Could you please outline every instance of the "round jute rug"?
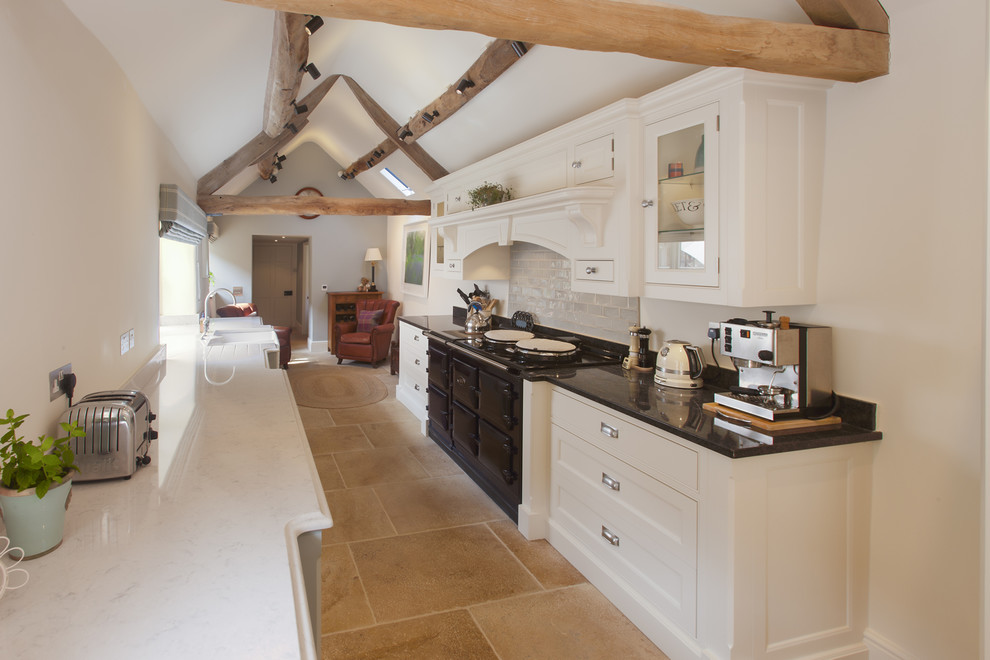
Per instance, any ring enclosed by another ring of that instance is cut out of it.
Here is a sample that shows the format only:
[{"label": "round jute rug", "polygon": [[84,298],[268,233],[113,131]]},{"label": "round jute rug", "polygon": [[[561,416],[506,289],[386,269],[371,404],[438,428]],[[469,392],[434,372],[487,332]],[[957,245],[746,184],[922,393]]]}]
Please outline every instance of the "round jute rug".
[{"label": "round jute rug", "polygon": [[322,366],[307,368],[295,368],[289,371],[290,382],[298,406],[331,409],[352,408],[372,404],[382,400],[387,396],[387,388],[378,378],[358,371],[331,366]]}]

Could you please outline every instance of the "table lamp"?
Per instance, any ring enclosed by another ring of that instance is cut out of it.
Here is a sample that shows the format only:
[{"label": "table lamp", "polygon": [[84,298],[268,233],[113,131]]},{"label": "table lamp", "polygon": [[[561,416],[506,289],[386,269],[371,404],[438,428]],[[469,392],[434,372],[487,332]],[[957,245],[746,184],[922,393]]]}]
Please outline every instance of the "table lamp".
[{"label": "table lamp", "polygon": [[371,283],[368,291],[377,291],[377,288],[375,284],[375,266],[376,262],[383,259],[380,250],[375,247],[373,248],[368,248],[366,252],[364,260],[367,262],[371,262]]}]

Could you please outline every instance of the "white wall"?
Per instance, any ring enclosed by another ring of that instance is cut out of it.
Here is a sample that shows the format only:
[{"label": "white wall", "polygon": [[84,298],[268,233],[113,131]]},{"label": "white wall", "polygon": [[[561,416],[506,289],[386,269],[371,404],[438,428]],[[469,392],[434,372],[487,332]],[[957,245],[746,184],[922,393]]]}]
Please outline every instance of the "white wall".
[{"label": "white wall", "polygon": [[[48,372],[70,361],[78,377],[77,394],[120,387],[154,351],[158,343],[158,186],[163,181],[193,191],[192,177],[148,115],[116,63],[59,0],[0,0],[0,79],[5,100],[0,104],[0,125],[4,125],[4,157],[0,159],[0,189],[3,256],[0,260],[0,292],[4,354],[0,392],[0,407],[31,414],[23,429],[28,437],[56,431],[56,423],[67,404],[65,397],[50,403],[47,388]],[[134,327],[137,347],[121,357],[119,335]]]},{"label": "white wall", "polygon": [[[986,3],[963,0],[888,0],[883,3],[891,17],[891,74],[860,84],[838,84],[829,92],[824,213],[820,238],[819,305],[778,310],[796,321],[833,325],[836,391],[878,403],[878,421],[885,438],[878,445],[874,473],[869,632],[877,658],[978,658],[981,512],[980,505],[982,429],[987,156]],[[642,321],[667,336],[686,339],[707,346],[707,322],[739,315],[762,319],[761,311],[642,301]]]},{"label": "white wall", "polygon": [[[294,216],[229,216],[214,218],[220,228],[220,237],[210,245],[210,267],[216,278],[216,286],[223,288],[243,287],[244,295],[238,297],[239,302],[251,302],[252,240],[253,235],[310,236],[312,261],[311,272],[312,311],[310,341],[327,341],[327,297],[320,287],[325,284],[329,291],[356,291],[362,277],[371,278],[371,266],[363,260],[368,247],[378,247],[387,261],[376,264],[375,281],[386,297],[391,297],[393,292],[384,286],[389,280],[389,255],[386,244],[386,218],[382,216],[323,216],[310,220]],[[336,176],[340,168],[316,143],[305,143],[293,151],[277,174],[277,183],[258,179],[240,194],[247,196],[278,195],[293,195],[302,187],[315,187],[328,197],[369,197],[368,192],[356,181],[342,181]]]}]

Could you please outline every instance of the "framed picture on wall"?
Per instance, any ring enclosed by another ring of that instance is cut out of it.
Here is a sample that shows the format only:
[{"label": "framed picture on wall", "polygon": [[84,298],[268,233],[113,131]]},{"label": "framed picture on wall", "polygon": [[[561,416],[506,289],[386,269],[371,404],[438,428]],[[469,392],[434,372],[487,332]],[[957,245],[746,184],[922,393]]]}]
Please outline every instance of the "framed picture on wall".
[{"label": "framed picture on wall", "polygon": [[429,264],[429,238],[428,223],[422,222],[406,225],[403,229],[403,270],[402,291],[407,294],[425,298],[428,294]]}]

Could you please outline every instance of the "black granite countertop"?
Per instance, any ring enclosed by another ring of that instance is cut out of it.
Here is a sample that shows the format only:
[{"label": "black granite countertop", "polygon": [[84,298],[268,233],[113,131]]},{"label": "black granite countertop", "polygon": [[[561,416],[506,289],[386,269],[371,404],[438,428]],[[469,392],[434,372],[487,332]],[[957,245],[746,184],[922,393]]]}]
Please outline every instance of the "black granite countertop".
[{"label": "black granite countertop", "polygon": [[[737,458],[879,440],[883,433],[873,430],[875,421],[875,405],[840,396],[836,413],[844,422],[836,427],[769,434],[718,418],[702,408],[704,403],[713,401],[716,389],[708,387],[701,390],[679,390],[657,386],[653,381],[653,372],[628,372],[617,365],[525,373],[525,379],[546,381],[652,426],[731,458]],[[401,320],[444,338],[455,339],[464,328],[450,316],[401,316]]]}]

